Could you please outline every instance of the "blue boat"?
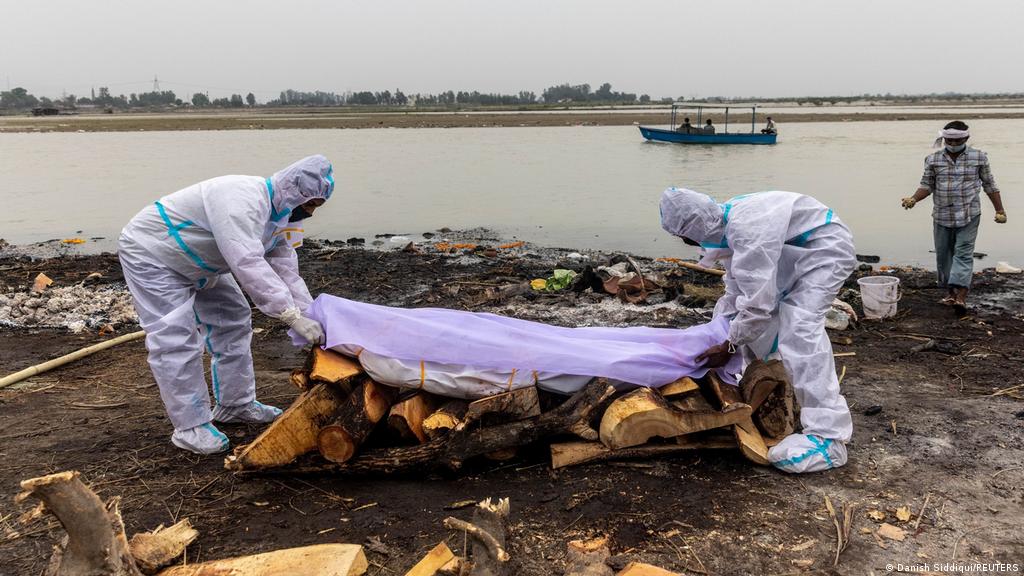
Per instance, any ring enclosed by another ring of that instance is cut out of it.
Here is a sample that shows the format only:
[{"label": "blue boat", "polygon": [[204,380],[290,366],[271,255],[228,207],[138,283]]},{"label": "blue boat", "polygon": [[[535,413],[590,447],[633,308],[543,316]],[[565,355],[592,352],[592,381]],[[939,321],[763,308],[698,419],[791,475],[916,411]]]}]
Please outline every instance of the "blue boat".
[{"label": "blue boat", "polygon": [[[756,117],[756,106],[751,106],[751,129],[749,133],[743,132],[729,132],[729,113],[730,107],[673,103],[671,112],[670,129],[639,126],[639,130],[645,139],[653,141],[688,144],[776,144],[777,134],[774,130],[757,132],[755,127]],[[724,109],[725,120],[723,132],[718,132],[716,128],[714,133],[704,130],[702,123],[705,108],[716,109]],[[677,123],[677,119],[680,115],[678,110],[696,110],[697,120],[697,125],[687,125],[683,122]]]}]

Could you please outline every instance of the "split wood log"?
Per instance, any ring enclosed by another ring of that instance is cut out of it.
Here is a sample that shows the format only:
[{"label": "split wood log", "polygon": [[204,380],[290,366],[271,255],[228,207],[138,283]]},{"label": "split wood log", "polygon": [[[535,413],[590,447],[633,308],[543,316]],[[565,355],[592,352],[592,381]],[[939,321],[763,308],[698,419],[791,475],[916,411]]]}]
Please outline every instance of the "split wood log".
[{"label": "split wood log", "polygon": [[[731,425],[750,416],[749,406],[743,406],[727,412],[699,408],[693,409],[685,403],[671,405],[655,391],[648,388],[639,388],[612,402],[605,412],[600,424],[600,439],[605,445],[614,450],[642,445],[654,437],[670,438],[682,435]],[[695,392],[686,398],[695,397]]]},{"label": "split wood log", "polygon": [[366,450],[344,464],[329,463],[320,465],[305,466],[292,472],[314,473],[329,472],[358,473],[380,473],[389,474],[414,470],[418,472],[438,466],[445,466],[451,469],[458,469],[467,459],[514,446],[525,446],[554,435],[567,433],[578,421],[589,422],[593,414],[615,393],[615,389],[605,380],[599,378],[592,381],[560,405],[536,417],[500,425],[478,428],[461,427],[442,437],[419,446]]},{"label": "split wood log", "polygon": [[143,576],[132,556],[119,510],[120,497],[111,498],[105,506],[95,493],[81,482],[78,471],[67,471],[21,481],[21,487],[24,491],[16,497],[16,502],[22,502],[31,496],[41,500],[52,514],[57,517],[68,535],[55,549],[46,572],[47,576]]},{"label": "split wood log", "polygon": [[322,382],[334,384],[343,388],[345,392],[350,392],[354,384],[353,377],[362,372],[362,368],[357,361],[334,351],[313,347],[307,359],[306,367],[309,379],[315,382]]},{"label": "split wood log", "polygon": [[567,545],[566,567],[564,571],[564,576],[613,576],[614,572],[605,562],[610,556],[607,537],[601,537],[588,540],[571,540]]},{"label": "split wood log", "polygon": [[509,498],[502,498],[495,503],[489,498],[477,504],[474,510],[472,524],[449,516],[444,521],[444,526],[450,529],[465,531],[472,539],[470,550],[471,569],[470,576],[501,576],[509,572],[508,562],[511,558],[507,552],[506,540],[507,524],[510,508]]},{"label": "split wood log", "polygon": [[616,574],[616,576],[680,576],[678,573],[669,571],[653,565],[637,562],[630,562],[624,569]]},{"label": "split wood log", "polygon": [[321,544],[310,546],[280,550],[248,556],[173,567],[160,572],[157,576],[278,576],[288,574],[300,574],[304,576],[363,576],[369,566],[361,545],[350,544]]},{"label": "split wood log", "polygon": [[752,406],[754,422],[769,442],[776,442],[794,432],[798,414],[798,410],[793,389],[782,363],[776,360],[765,363],[758,360],[749,365],[740,382],[740,391],[745,401]]},{"label": "split wood log", "polygon": [[403,440],[422,444],[429,440],[423,425],[426,418],[434,412],[439,402],[438,397],[422,391],[416,393],[412,396],[393,405],[390,410],[388,418],[388,427],[397,437]]},{"label": "split wood log", "polygon": [[683,377],[664,386],[658,389],[658,391],[663,397],[668,398],[685,394],[698,390],[699,390],[699,385],[691,377]]},{"label": "split wood log", "polygon": [[321,428],[332,420],[337,410],[345,401],[345,393],[334,384],[318,383],[297,398],[289,408],[280,416],[250,444],[237,447],[232,455],[228,456],[225,461],[225,468],[237,471],[252,471],[274,468],[286,465],[292,462],[298,457],[317,448],[317,438]]},{"label": "split wood log", "polygon": [[293,370],[290,375],[290,383],[301,391],[307,391],[310,387],[310,381],[307,373],[301,368]]},{"label": "split wood log", "polygon": [[137,331],[108,340],[79,350],[57,358],[24,369],[12,374],[0,378],[0,389],[16,383],[28,378],[48,371],[114,346],[145,337],[145,331]]},{"label": "split wood log", "polygon": [[448,547],[445,542],[441,542],[431,550],[415,565],[404,576],[434,576],[452,561],[455,557],[454,553]]},{"label": "split wood log", "polygon": [[184,553],[187,546],[197,538],[199,533],[192,526],[187,518],[169,527],[161,527],[151,532],[134,534],[129,543],[131,553],[140,569],[147,574],[155,573],[159,569],[169,564]]},{"label": "split wood log", "polygon": [[742,401],[742,397],[738,387],[721,382],[714,371],[709,371],[707,377],[709,384],[723,410],[736,411],[746,409],[746,416],[734,423],[732,427],[738,447],[747,459],[760,465],[769,465],[767,446],[760,432],[753,422],[750,406]]},{"label": "split wood log", "polygon": [[458,426],[462,421],[468,409],[468,401],[457,399],[449,399],[439,408],[425,419],[423,423],[423,430],[429,440],[433,440],[443,436]]},{"label": "split wood log", "polygon": [[361,384],[357,384],[344,403],[339,406],[332,421],[321,428],[317,440],[317,445],[321,454],[330,462],[341,463],[352,458],[362,443],[376,426],[388,413],[398,394],[397,389],[379,384],[366,377]]},{"label": "split wood log", "polygon": [[639,458],[647,458],[701,449],[735,449],[736,443],[733,436],[713,435],[685,435],[676,437],[676,442],[671,444],[649,444],[615,450],[609,448],[600,442],[575,442],[555,443],[550,446],[553,469],[587,463]]},{"label": "split wood log", "polygon": [[463,419],[462,425],[466,426],[473,422],[479,421],[488,416],[486,424],[490,425],[534,417],[541,414],[539,396],[536,386],[530,386],[487,397],[471,402]]}]

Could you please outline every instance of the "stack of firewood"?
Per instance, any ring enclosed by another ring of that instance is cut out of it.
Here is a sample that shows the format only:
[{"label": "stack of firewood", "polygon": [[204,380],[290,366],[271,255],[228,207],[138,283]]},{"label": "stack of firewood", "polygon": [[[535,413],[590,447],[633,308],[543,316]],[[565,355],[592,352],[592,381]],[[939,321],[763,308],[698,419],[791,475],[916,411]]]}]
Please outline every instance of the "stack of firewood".
[{"label": "stack of firewood", "polygon": [[291,466],[295,471],[324,470],[390,473],[436,467],[459,468],[467,459],[483,456],[493,459],[511,459],[519,447],[543,441],[551,443],[552,464],[555,468],[587,462],[651,456],[696,449],[739,448],[745,457],[759,464],[767,464],[767,448],[793,431],[798,409],[780,362],[755,362],[747,370],[738,387],[722,383],[712,372],[700,379],[683,378],[658,389],[640,388],[621,394],[599,377],[570,397],[549,394],[531,386],[470,402],[382,385],[366,375],[356,361],[337,353],[314,348],[305,366],[292,372],[291,381],[302,391],[292,405],[250,444],[239,447],[225,462],[229,470],[250,472]]}]

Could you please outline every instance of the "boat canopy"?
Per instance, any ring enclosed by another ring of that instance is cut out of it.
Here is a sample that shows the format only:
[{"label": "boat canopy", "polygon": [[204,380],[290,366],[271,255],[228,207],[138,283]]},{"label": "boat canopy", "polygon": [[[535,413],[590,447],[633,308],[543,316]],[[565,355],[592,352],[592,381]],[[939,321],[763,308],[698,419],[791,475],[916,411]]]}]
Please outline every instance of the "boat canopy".
[{"label": "boat canopy", "polygon": [[743,106],[696,103],[692,102],[673,102],[671,112],[671,121],[670,126],[674,131],[682,122],[677,123],[677,115],[679,110],[697,110],[697,127],[702,126],[703,114],[704,109],[721,110],[725,110],[725,117],[723,129],[724,133],[728,133],[729,117],[729,113],[730,109],[750,110],[751,127],[750,134],[756,133],[755,123],[757,105]]}]

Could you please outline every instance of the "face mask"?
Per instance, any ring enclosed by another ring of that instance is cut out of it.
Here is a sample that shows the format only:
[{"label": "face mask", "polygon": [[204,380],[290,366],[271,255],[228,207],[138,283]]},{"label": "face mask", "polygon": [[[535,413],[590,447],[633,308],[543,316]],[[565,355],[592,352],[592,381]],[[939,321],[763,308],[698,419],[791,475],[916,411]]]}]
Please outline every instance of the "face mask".
[{"label": "face mask", "polygon": [[964,150],[967,144],[961,144],[956,146],[948,146],[950,145],[945,146],[945,150],[951,153],[956,153],[960,152]]},{"label": "face mask", "polygon": [[292,210],[289,217],[289,222],[297,222],[305,219],[313,215],[306,210],[300,205]]}]

